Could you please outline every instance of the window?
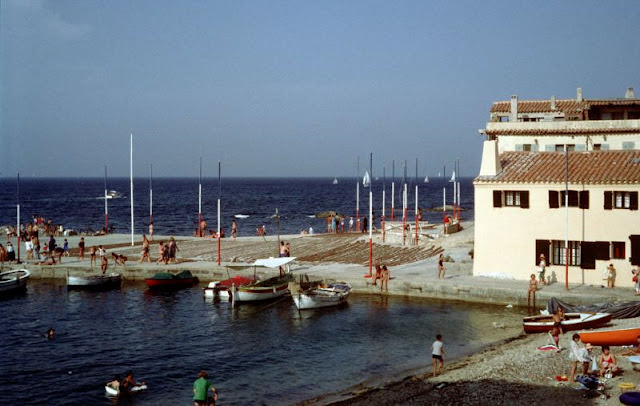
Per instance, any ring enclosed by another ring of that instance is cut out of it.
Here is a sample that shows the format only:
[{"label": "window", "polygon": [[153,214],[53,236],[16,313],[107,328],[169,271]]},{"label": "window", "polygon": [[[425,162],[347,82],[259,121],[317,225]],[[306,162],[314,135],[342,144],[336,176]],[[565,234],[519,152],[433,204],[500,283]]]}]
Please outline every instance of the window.
[{"label": "window", "polygon": [[[568,190],[568,207],[578,207],[582,209],[589,209],[589,191],[582,191]],[[565,207],[565,190],[557,191],[549,190],[549,208],[556,208]]]},{"label": "window", "polygon": [[621,209],[638,210],[638,191],[631,192],[619,191],[604,191],[604,210]]},{"label": "window", "polygon": [[612,242],[612,258],[617,259],[625,259],[625,243],[623,242],[614,242],[616,241]]},{"label": "window", "polygon": [[602,144],[593,144],[593,150],[597,151],[602,149]]},{"label": "window", "polygon": [[630,142],[623,142],[622,145],[622,149],[625,150],[631,150],[635,149],[635,143],[632,141],[628,141]]},{"label": "window", "polygon": [[493,192],[493,207],[500,207],[504,206],[525,208],[529,208],[529,191],[501,191],[497,190]]},{"label": "window", "polygon": [[[566,256],[565,251],[565,241],[555,240],[552,243],[552,250],[553,254],[552,263],[555,265],[565,265]],[[581,263],[581,258],[580,241],[569,241],[569,266],[579,266]]]},{"label": "window", "polygon": [[631,249],[629,260],[632,266],[633,265],[640,265],[640,235],[630,235],[629,237]]}]

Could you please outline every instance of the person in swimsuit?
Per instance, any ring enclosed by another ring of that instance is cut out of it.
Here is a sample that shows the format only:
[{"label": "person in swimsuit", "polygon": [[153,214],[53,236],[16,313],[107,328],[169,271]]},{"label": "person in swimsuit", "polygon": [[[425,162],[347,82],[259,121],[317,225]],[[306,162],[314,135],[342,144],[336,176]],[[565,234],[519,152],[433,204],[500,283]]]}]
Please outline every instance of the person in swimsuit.
[{"label": "person in swimsuit", "polygon": [[146,260],[146,261],[150,263],[151,262],[149,248],[150,243],[149,242],[148,238],[143,233],[143,241],[142,245],[143,249],[140,260],[138,261],[141,263]]},{"label": "person in swimsuit", "polygon": [[599,362],[600,367],[599,374],[601,377],[605,377],[605,375],[610,374],[611,376],[615,375],[618,371],[618,369],[615,357],[610,352],[609,346],[602,346],[602,354],[600,355]]},{"label": "person in swimsuit", "polygon": [[388,291],[388,284],[390,277],[390,273],[386,265],[382,265],[381,280],[381,282],[380,289],[382,293],[382,290]]},{"label": "person in swimsuit", "polygon": [[536,299],[536,292],[538,288],[538,285],[535,274],[531,274],[528,292],[527,302],[529,307],[530,307],[532,303],[533,307],[535,307]]},{"label": "person in swimsuit", "polygon": [[439,255],[438,264],[438,278],[440,279],[444,279],[445,277],[444,257],[442,253]]},{"label": "person in swimsuit", "polygon": [[84,237],[81,237],[79,242],[78,244],[79,254],[78,256],[80,260],[84,260],[85,242]]},{"label": "person in swimsuit", "polygon": [[232,222],[231,236],[232,234],[232,240],[235,241],[237,236],[237,231],[238,231],[237,227],[237,223],[234,219]]},{"label": "person in swimsuit", "polygon": [[89,253],[90,257],[90,264],[92,268],[96,263],[96,248],[95,246],[91,246]]}]

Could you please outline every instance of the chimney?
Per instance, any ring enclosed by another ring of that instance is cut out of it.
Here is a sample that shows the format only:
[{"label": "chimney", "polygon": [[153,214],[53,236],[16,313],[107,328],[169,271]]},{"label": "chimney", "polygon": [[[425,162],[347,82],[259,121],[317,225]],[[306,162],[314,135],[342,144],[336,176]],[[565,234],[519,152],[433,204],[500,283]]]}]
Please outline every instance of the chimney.
[{"label": "chimney", "polygon": [[510,116],[509,121],[512,122],[517,122],[518,120],[518,96],[516,95],[512,95],[511,98],[510,112]]},{"label": "chimney", "polygon": [[577,100],[578,102],[582,102],[583,101],[583,97],[582,88],[577,88]]},{"label": "chimney", "polygon": [[495,176],[502,172],[502,169],[499,156],[498,140],[485,140],[483,144],[483,152],[480,171],[479,176],[485,176],[490,177]]},{"label": "chimney", "polygon": [[554,111],[557,109],[556,104],[556,98],[552,94],[550,104],[551,110],[555,110]]},{"label": "chimney", "polygon": [[628,87],[625,94],[625,99],[635,99],[634,88],[632,87]]}]

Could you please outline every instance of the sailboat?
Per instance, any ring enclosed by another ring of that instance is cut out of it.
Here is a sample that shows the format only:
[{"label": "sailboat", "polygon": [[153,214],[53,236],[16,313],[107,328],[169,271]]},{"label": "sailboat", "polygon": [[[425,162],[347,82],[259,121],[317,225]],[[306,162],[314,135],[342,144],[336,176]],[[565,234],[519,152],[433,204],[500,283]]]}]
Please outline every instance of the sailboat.
[{"label": "sailboat", "polygon": [[369,171],[365,171],[365,173],[363,179],[363,187],[367,188],[368,187],[369,187],[371,183],[370,176],[368,172]]},{"label": "sailboat", "polygon": [[334,177],[334,179],[332,183],[333,184],[335,185],[338,184],[338,180],[337,177]]},{"label": "sailboat", "polygon": [[456,180],[456,175],[454,170],[452,174],[452,175],[449,181],[450,182],[455,182]]},{"label": "sailboat", "polygon": [[429,183],[430,181],[429,182],[429,178],[427,175],[424,179],[424,183]]}]

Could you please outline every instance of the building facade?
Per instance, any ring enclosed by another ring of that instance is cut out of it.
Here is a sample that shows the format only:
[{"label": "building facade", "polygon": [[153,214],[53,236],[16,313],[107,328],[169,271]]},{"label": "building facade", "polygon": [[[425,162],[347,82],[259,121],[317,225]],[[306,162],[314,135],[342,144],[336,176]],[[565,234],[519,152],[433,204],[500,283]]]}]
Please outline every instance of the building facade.
[{"label": "building facade", "polygon": [[603,284],[603,272],[610,263],[617,269],[617,286],[632,286],[631,271],[633,265],[640,265],[640,212],[637,207],[640,188],[640,100],[634,98],[632,89],[624,99],[600,100],[583,100],[579,89],[577,100],[520,101],[514,96],[510,102],[495,102],[491,110],[490,121],[482,132],[486,135],[480,173],[475,180],[475,226],[474,275],[495,275],[525,280],[535,273],[540,253],[546,255],[548,267],[547,277],[559,282],[566,281],[567,261],[564,241],[568,240],[568,279],[570,283]]}]

